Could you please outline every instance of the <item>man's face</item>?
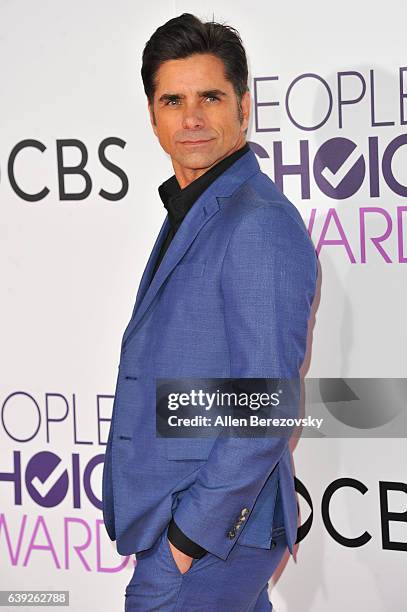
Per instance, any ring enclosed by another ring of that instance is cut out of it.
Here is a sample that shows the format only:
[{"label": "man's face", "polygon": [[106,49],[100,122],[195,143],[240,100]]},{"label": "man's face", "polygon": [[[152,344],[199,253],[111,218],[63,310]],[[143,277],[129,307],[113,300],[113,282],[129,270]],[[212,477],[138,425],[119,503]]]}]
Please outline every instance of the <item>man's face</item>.
[{"label": "man's face", "polygon": [[247,91],[242,98],[242,121],[240,121],[237,97],[232,84],[225,78],[223,61],[210,54],[196,54],[184,59],[170,60],[163,63],[157,72],[155,94],[152,108],[149,104],[150,117],[153,129],[163,149],[171,156],[174,169],[181,188],[208,170],[211,166],[241,147],[245,142],[245,131],[248,125],[250,108],[250,95]]}]

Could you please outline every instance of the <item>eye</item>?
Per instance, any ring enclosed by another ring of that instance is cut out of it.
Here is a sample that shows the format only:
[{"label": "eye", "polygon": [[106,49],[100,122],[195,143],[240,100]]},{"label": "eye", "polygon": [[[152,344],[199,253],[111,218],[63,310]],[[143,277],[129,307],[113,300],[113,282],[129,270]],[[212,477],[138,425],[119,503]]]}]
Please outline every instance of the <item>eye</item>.
[{"label": "eye", "polygon": [[219,97],[212,95],[213,96],[208,96],[204,99],[208,100],[213,101],[218,101],[219,99]]},{"label": "eye", "polygon": [[168,99],[165,104],[165,105],[170,106],[174,106],[179,104],[180,100],[176,98],[172,98],[174,99]]}]

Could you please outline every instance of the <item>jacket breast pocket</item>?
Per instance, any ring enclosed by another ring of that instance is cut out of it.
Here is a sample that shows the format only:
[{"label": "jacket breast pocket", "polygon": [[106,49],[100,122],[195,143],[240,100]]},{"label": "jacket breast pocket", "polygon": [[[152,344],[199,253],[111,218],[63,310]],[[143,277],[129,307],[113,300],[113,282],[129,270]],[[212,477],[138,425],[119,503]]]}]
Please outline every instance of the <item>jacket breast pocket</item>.
[{"label": "jacket breast pocket", "polygon": [[167,454],[167,458],[170,460],[207,460],[215,440],[215,438],[166,438]]},{"label": "jacket breast pocket", "polygon": [[204,275],[205,268],[205,262],[192,262],[188,263],[181,263],[176,266],[171,276],[176,279],[181,278],[198,278]]}]

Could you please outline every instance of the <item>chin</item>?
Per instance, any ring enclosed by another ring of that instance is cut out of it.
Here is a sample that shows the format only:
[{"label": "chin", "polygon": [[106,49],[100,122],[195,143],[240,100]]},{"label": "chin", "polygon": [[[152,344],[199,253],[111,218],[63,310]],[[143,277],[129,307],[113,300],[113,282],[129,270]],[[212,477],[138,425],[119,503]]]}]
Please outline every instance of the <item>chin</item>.
[{"label": "chin", "polygon": [[191,152],[191,154],[184,156],[182,160],[179,160],[181,164],[192,169],[199,169],[206,168],[214,164],[218,160],[220,156],[214,153],[210,154],[203,154],[199,152]]}]

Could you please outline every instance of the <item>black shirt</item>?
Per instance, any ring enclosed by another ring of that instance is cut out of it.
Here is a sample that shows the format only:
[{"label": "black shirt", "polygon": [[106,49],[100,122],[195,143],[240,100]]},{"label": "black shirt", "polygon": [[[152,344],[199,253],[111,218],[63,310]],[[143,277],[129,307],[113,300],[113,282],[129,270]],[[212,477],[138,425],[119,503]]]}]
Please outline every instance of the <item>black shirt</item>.
[{"label": "black shirt", "polygon": [[168,212],[170,227],[163,243],[152,273],[151,279],[153,278],[169,245],[175,234],[181,224],[184,217],[197,199],[210,185],[218,177],[239,158],[250,150],[248,143],[210,168],[209,170],[182,189],[174,175],[160,185],[158,189],[160,197],[164,205]]},{"label": "black shirt", "polygon": [[[251,149],[247,143],[242,147],[212,166],[209,170],[182,189],[180,187],[175,175],[161,184],[158,190],[163,203],[168,212],[170,227],[162,245],[153,270],[152,279],[158,268],[175,234],[187,213],[198,198],[209,186],[217,178],[238,159]],[[167,534],[170,541],[175,547],[189,556],[197,559],[202,557],[207,551],[202,547],[194,542],[185,535],[172,519],[169,525]]]}]

